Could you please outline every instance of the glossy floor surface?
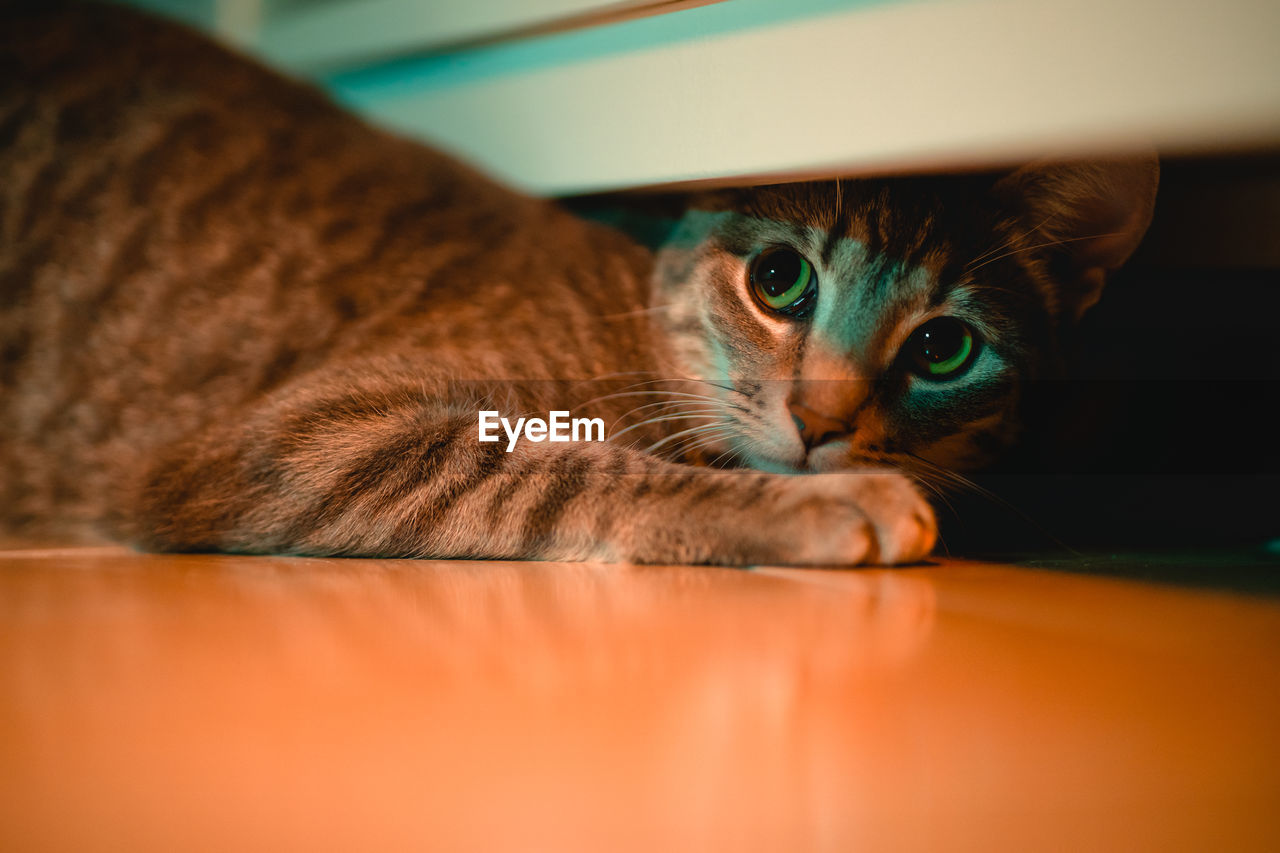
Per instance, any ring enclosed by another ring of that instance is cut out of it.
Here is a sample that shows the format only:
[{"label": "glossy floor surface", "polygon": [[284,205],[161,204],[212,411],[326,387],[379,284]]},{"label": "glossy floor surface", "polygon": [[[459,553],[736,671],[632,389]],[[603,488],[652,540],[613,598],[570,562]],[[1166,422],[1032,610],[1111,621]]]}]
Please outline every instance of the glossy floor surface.
[{"label": "glossy floor surface", "polygon": [[0,848],[7,850],[585,850],[1280,850],[1280,597],[959,560],[897,571],[810,571],[137,555],[114,548],[0,550]]}]

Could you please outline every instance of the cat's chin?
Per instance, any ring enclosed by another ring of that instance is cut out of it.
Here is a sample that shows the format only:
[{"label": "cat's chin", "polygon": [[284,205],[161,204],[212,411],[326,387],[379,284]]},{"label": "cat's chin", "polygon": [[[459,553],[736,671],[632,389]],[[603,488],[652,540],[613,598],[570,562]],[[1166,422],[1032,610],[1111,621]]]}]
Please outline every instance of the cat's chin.
[{"label": "cat's chin", "polygon": [[805,462],[805,470],[817,473],[845,470],[855,466],[855,460],[851,457],[848,442],[829,442],[813,449],[807,455]]},{"label": "cat's chin", "polygon": [[782,458],[770,455],[750,454],[748,458],[750,467],[773,473],[797,474],[808,473],[826,473],[849,469],[856,466],[849,454],[848,444],[834,442],[816,448],[808,452]]},{"label": "cat's chin", "polygon": [[743,456],[746,467],[770,473],[787,474],[811,473],[811,469],[808,468],[805,457],[801,456],[791,459],[781,459],[774,456],[757,453],[748,453]]}]

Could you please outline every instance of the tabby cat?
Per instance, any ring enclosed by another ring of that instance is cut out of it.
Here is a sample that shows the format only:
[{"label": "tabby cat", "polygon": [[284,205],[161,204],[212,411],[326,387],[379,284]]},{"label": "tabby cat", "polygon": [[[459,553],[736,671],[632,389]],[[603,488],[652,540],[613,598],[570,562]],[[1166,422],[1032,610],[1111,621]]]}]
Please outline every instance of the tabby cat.
[{"label": "tabby cat", "polygon": [[[444,155],[364,125],[322,97],[184,30],[117,8],[61,2],[3,3],[0,40],[0,514],[4,529],[65,535],[92,530],[154,550],[744,564],[889,564],[922,559],[935,543],[935,518],[919,487],[992,456],[1014,434],[1020,387],[1057,369],[1058,341],[1135,247],[1149,222],[1157,178],[1153,159],[1041,164],[998,175],[806,183],[694,194],[658,252],[548,201],[516,194]],[[511,418],[562,410],[609,425],[607,442],[479,441],[480,410]]]}]

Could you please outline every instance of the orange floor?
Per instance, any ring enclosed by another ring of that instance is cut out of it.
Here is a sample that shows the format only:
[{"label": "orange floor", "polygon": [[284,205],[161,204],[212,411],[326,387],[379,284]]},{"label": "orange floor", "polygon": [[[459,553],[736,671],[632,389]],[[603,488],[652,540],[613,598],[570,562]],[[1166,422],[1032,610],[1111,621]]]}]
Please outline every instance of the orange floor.
[{"label": "orange floor", "polygon": [[1280,598],[962,561],[896,571],[810,571],[137,555],[114,548],[0,550],[0,849],[15,851],[386,850],[1280,850]]}]

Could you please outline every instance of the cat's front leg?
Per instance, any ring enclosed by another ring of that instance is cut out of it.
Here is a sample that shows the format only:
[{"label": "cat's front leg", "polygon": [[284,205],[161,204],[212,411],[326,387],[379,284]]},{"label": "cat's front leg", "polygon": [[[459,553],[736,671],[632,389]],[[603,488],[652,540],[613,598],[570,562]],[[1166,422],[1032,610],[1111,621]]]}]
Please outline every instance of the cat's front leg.
[{"label": "cat's front leg", "polygon": [[476,413],[441,410],[420,402],[383,396],[372,406],[349,400],[291,407],[270,406],[249,420],[177,445],[152,469],[123,509],[122,527],[139,543],[158,549],[376,556],[624,561],[654,563],[837,565],[910,562],[924,557],[935,542],[932,509],[902,475],[886,472],[786,475],[749,471],[724,471],[673,464],[612,443],[521,443],[513,447],[478,441]]}]

